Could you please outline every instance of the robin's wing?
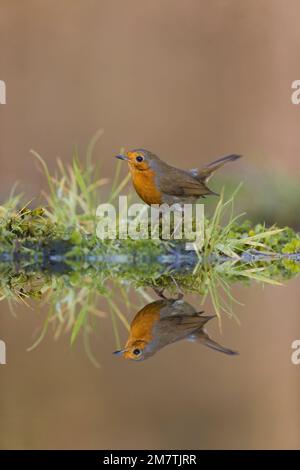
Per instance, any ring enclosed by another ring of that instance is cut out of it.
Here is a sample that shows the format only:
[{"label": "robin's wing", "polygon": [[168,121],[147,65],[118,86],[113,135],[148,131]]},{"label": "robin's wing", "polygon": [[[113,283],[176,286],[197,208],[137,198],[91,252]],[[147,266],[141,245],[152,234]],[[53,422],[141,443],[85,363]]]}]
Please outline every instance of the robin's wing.
[{"label": "robin's wing", "polygon": [[215,194],[208,188],[207,188],[204,182],[197,179],[191,174],[188,172],[171,167],[170,167],[167,172],[159,176],[159,187],[160,191],[166,194],[171,196],[186,197],[192,197],[190,196],[199,197],[204,196],[210,194]]},{"label": "robin's wing", "polygon": [[192,169],[189,171],[191,175],[199,181],[203,183],[207,183],[210,178],[218,168],[222,167],[224,165],[229,162],[234,161],[242,157],[241,156],[241,155],[232,154],[220,158],[212,162],[201,169],[200,170],[194,169]]},{"label": "robin's wing", "polygon": [[204,313],[204,311],[198,311],[191,305],[187,302],[182,299],[168,299],[163,303],[161,304],[160,313],[160,318],[162,319],[167,317],[176,316],[195,316]]},{"label": "robin's wing", "polygon": [[155,326],[153,330],[153,340],[158,344],[166,344],[171,343],[189,336],[200,328],[201,328],[211,319],[215,316],[203,316],[199,314],[197,315],[175,315],[168,317],[162,318]]}]

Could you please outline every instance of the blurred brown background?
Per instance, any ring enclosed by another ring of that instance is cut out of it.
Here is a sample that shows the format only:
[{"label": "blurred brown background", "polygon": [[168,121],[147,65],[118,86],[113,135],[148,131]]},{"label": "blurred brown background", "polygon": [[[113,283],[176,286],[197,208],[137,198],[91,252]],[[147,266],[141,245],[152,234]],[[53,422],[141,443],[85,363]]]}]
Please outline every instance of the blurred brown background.
[{"label": "blurred brown background", "polygon": [[[247,171],[278,171],[297,178],[300,173],[299,107],[291,104],[291,82],[300,78],[299,56],[300,48],[300,0],[186,0],[22,0],[0,0],[0,77],[7,85],[7,105],[0,105],[0,196],[3,201],[16,179],[28,198],[38,195],[46,183],[28,149],[35,148],[54,169],[57,155],[68,161],[75,143],[82,153],[93,133],[101,127],[106,131],[96,150],[96,158],[102,161],[106,176],[112,176],[116,166],[112,156],[123,147],[147,147],[177,165],[193,167],[225,153],[238,152],[247,156],[241,164],[247,185]],[[290,363],[291,341],[300,338],[298,295],[300,281],[296,280],[281,288],[265,287],[238,288],[234,292],[246,306],[235,308],[242,325],[225,320],[222,342],[241,351],[240,357],[227,357],[187,344],[174,345],[143,364],[128,363],[110,355],[115,346],[109,317],[96,332],[95,345],[102,368],[97,371],[88,361],[79,343],[71,350],[67,336],[54,343],[50,335],[33,353],[26,352],[43,314],[37,306],[32,309],[17,307],[17,318],[12,317],[5,302],[0,305],[0,339],[6,340],[8,365],[0,367],[0,448],[300,448],[300,368]],[[209,328],[218,335],[216,324]]]}]

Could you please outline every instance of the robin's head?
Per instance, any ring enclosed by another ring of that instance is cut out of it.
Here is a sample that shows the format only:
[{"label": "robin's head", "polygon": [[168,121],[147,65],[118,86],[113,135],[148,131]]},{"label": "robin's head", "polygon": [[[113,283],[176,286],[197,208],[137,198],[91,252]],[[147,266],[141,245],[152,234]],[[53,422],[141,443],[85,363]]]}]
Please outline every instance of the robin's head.
[{"label": "robin's head", "polygon": [[120,356],[121,356],[125,359],[128,359],[136,361],[141,361],[146,359],[153,354],[149,349],[148,346],[147,342],[142,340],[136,340],[134,341],[126,344],[125,348],[120,350],[115,351],[113,354]]},{"label": "robin's head", "polygon": [[123,155],[124,154],[117,155],[116,158],[127,161],[131,169],[140,171],[144,171],[153,168],[153,163],[158,161],[160,159],[151,152],[147,150],[143,149],[135,149],[130,151]]}]

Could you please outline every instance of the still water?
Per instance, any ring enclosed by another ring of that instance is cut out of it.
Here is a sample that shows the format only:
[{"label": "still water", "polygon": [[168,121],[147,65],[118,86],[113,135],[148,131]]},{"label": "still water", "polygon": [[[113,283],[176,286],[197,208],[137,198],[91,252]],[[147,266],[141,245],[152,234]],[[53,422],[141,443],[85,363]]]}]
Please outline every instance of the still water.
[{"label": "still water", "polygon": [[[300,447],[300,366],[292,362],[292,343],[300,337],[298,296],[299,284],[296,273],[285,280],[286,272],[277,260],[240,263],[195,264],[195,259],[180,263],[165,259],[153,267],[146,262],[144,266],[124,264],[124,259],[110,259],[109,280],[104,265],[97,267],[97,262],[71,267],[60,257],[52,253],[47,262],[33,266],[2,259],[2,291],[6,287],[6,299],[1,302],[1,323],[0,338],[6,345],[6,365],[1,365],[0,414],[0,440],[2,448],[198,448],[203,449],[226,448],[289,448]],[[249,269],[256,272],[258,280],[242,277]],[[268,282],[258,282],[262,272],[271,273]],[[193,284],[197,279],[197,293],[193,292]],[[145,273],[152,272],[151,283]]]}]

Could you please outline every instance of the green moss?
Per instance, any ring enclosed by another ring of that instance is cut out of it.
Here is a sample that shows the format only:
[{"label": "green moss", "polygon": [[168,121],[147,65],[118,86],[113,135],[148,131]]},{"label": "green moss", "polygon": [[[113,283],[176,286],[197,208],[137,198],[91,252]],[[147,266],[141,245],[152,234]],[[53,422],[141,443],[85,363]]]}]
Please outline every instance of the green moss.
[{"label": "green moss", "polygon": [[298,238],[293,238],[292,240],[285,244],[283,248],[282,249],[282,253],[298,253],[300,250],[300,239]]}]

